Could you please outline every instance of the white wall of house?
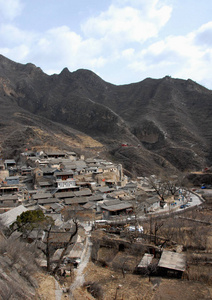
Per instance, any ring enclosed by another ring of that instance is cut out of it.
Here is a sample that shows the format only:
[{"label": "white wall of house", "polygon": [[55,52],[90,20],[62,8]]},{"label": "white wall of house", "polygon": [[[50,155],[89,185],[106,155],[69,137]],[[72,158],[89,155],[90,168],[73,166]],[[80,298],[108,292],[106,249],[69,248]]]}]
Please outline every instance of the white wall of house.
[{"label": "white wall of house", "polygon": [[66,180],[57,180],[57,187],[60,188],[64,188],[75,187],[76,185],[76,180],[72,179],[68,179]]}]

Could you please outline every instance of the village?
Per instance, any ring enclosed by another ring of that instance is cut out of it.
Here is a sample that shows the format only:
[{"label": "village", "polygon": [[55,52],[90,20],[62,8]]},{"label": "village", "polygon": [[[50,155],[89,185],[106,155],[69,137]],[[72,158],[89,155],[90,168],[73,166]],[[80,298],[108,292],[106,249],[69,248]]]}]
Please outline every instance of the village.
[{"label": "village", "polygon": [[[78,269],[85,259],[90,259],[103,267],[109,267],[120,272],[125,276],[126,272],[135,274],[168,276],[177,278],[181,278],[187,267],[186,256],[183,250],[183,246],[173,242],[168,238],[160,237],[157,233],[163,225],[160,221],[160,216],[169,217],[173,214],[186,209],[193,205],[199,206],[202,201],[200,197],[178,187],[173,195],[169,195],[162,201],[154,188],[146,178],[140,177],[133,181],[124,174],[122,167],[99,157],[87,158],[74,152],[58,151],[44,151],[28,151],[21,153],[19,159],[4,159],[0,164],[0,222],[9,229],[19,215],[27,211],[41,211],[47,217],[51,217],[54,223],[50,230],[34,227],[27,233],[20,230],[12,232],[10,238],[23,239],[29,243],[36,243],[41,250],[45,250],[47,243],[50,250],[48,257],[44,255],[45,251],[41,251],[37,261],[41,267],[50,270],[57,268],[60,276],[65,274],[71,276],[73,269]],[[75,229],[77,223],[77,232],[73,235]]]}]

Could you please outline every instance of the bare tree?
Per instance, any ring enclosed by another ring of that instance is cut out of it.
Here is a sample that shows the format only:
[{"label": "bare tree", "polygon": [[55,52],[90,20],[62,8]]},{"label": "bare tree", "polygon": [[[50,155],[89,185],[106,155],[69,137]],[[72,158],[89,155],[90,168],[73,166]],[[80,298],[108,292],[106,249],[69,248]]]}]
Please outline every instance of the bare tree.
[{"label": "bare tree", "polygon": [[148,180],[149,184],[154,190],[156,192],[159,197],[161,201],[164,201],[165,200],[165,196],[167,192],[167,187],[165,182],[160,180],[155,177],[151,176]]},{"label": "bare tree", "polygon": [[72,241],[73,241],[73,237],[77,234],[78,230],[78,224],[76,220],[73,220],[74,224],[75,224],[75,228],[69,239],[69,240],[66,244],[66,245],[63,250],[57,263],[55,268],[54,269],[52,273],[54,274],[52,275],[55,275],[60,267],[61,264],[64,256],[67,250],[69,245],[71,245]]},{"label": "bare tree", "polygon": [[173,175],[169,174],[161,174],[160,177],[150,176],[148,180],[149,184],[155,191],[162,201],[164,201],[166,196],[175,196],[181,189],[187,193],[188,188],[188,184],[185,178],[182,174],[177,174]]},{"label": "bare tree", "polygon": [[157,242],[157,233],[161,227],[162,227],[164,223],[162,222],[158,223],[157,220],[154,225],[154,242],[156,246]]}]

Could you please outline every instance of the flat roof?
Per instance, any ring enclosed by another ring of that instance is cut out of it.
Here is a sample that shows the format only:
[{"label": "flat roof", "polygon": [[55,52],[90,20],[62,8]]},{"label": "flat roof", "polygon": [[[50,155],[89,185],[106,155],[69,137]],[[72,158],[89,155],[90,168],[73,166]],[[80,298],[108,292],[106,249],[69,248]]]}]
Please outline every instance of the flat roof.
[{"label": "flat roof", "polygon": [[162,258],[160,258],[158,266],[164,268],[171,269],[179,271],[184,271],[186,268],[186,255],[182,253],[178,253],[165,250],[164,249],[161,257]]},{"label": "flat roof", "polygon": [[154,256],[153,254],[145,253],[140,262],[138,265],[139,268],[145,268],[149,265],[150,265],[152,261]]}]

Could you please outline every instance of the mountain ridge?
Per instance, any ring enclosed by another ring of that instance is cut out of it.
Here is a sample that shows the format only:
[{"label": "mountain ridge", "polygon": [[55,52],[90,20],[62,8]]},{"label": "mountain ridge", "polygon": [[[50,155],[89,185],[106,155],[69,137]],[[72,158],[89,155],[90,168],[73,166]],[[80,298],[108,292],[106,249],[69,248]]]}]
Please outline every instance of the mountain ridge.
[{"label": "mountain ridge", "polygon": [[[212,105],[212,92],[191,80],[174,79],[169,76],[159,79],[147,78],[139,82],[119,86],[106,82],[92,71],[84,69],[71,72],[65,67],[60,74],[47,75],[42,70],[31,63],[24,65],[11,61],[4,56],[0,56],[0,101],[2,130],[8,130],[10,124],[17,124],[14,128],[25,122],[13,114],[20,112],[25,115],[31,114],[31,126],[45,127],[48,132],[52,125],[45,125],[44,119],[59,124],[58,128],[66,127],[70,133],[75,130],[89,136],[103,145],[105,154],[121,163],[133,174],[138,175],[159,172],[161,168],[181,171],[194,170],[211,164],[212,145],[211,141],[212,123],[211,117]],[[2,112],[14,112],[8,117]],[[122,143],[132,146],[122,147]]]}]

